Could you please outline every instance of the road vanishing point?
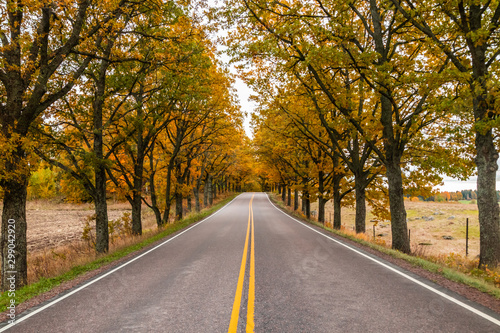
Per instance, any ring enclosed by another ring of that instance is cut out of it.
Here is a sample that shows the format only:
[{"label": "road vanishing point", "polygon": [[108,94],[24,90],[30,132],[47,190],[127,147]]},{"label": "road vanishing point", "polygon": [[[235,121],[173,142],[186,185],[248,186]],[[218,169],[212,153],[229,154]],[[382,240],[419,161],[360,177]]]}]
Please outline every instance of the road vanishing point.
[{"label": "road vanishing point", "polygon": [[350,245],[324,231],[306,224],[289,216],[273,205],[265,193],[243,193],[215,214],[177,234],[170,236],[157,246],[47,302],[20,315],[14,325],[2,324],[0,331],[23,332],[178,332],[184,333],[207,332],[286,332],[500,332],[500,315],[443,288]]}]

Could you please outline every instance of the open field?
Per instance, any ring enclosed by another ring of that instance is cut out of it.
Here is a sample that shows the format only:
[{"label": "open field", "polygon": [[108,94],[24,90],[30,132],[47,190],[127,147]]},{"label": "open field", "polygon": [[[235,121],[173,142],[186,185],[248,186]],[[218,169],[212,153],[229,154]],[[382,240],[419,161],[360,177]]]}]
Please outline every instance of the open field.
[{"label": "open field", "polygon": [[[465,256],[465,242],[466,219],[469,218],[469,258],[474,259],[479,253],[479,229],[477,204],[453,202],[417,202],[405,201],[408,220],[408,228],[410,229],[412,250],[418,254],[422,254],[435,256],[446,255],[453,253]],[[379,221],[375,227],[376,238],[383,240],[390,246],[391,242],[390,221]],[[342,211],[342,225],[347,228],[353,228],[355,219],[355,209],[344,207]],[[367,216],[366,231],[368,235],[373,236],[374,217],[371,213],[370,207],[367,205]],[[333,216],[333,205],[330,201],[326,207],[326,220],[331,223]],[[311,210],[317,211],[317,203],[311,203]]]},{"label": "open field", "polygon": [[[27,232],[28,248],[28,253],[30,254],[44,250],[49,250],[70,244],[82,240],[82,234],[85,223],[94,213],[93,204],[54,203],[56,202],[41,200],[35,200],[27,202],[27,218],[28,228]],[[120,218],[124,213],[131,212],[130,205],[126,202],[110,202],[108,205],[108,219],[113,220]],[[152,229],[155,225],[154,216],[148,207],[143,206],[143,229]]]}]

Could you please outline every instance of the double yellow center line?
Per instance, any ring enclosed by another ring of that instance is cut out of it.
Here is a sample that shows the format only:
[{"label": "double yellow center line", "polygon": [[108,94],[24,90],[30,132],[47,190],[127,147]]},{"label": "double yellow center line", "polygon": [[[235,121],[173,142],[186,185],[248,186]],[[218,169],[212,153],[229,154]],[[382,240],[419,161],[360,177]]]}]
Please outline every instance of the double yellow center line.
[{"label": "double yellow center line", "polygon": [[232,312],[228,333],[237,333],[238,322],[242,296],[247,259],[248,247],[250,232],[251,230],[250,245],[250,257],[249,280],[249,285],[248,298],[246,330],[247,333],[254,332],[254,314],[255,292],[255,274],[254,227],[254,223],[252,203],[254,195],[253,193],[249,203],[249,216],[244,250],[239,275],[238,282]]}]

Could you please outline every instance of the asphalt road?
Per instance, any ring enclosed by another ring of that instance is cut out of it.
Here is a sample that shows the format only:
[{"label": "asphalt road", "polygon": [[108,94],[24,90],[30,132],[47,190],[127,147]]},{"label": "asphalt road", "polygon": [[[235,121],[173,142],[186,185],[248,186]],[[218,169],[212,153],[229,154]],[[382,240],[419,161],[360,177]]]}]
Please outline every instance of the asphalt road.
[{"label": "asphalt road", "polygon": [[500,332],[500,316],[491,312],[429,282],[416,277],[381,260],[344,244],[324,233],[292,219],[273,206],[264,193],[244,193],[214,215],[138,258],[93,280],[54,300],[47,302],[26,314],[19,314],[16,325],[0,327],[0,332],[6,329],[10,332],[236,332],[252,331],[261,332]]}]

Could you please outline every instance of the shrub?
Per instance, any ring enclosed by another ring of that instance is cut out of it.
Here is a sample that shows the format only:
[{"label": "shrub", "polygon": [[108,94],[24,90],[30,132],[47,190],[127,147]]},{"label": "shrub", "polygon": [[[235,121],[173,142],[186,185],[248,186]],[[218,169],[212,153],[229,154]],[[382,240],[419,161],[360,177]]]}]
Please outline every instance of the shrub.
[{"label": "shrub", "polygon": [[[130,214],[131,213],[125,212],[121,217],[115,220],[108,220],[108,227],[109,239],[112,244],[116,239],[124,238],[132,234],[132,228]],[[87,217],[82,232],[82,239],[87,243],[90,248],[95,248],[95,223],[96,215],[94,214]]]}]

